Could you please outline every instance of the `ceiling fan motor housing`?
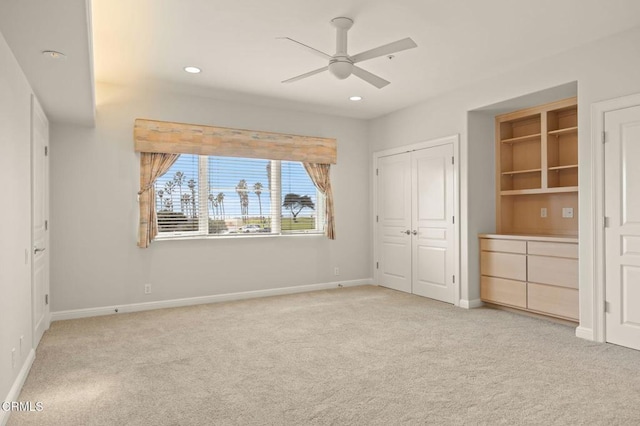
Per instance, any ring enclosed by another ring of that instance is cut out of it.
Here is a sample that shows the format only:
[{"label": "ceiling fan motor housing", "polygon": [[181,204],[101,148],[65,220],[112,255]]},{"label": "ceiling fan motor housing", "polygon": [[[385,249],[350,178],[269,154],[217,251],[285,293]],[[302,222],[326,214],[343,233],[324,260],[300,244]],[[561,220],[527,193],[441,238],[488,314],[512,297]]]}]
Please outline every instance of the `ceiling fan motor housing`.
[{"label": "ceiling fan motor housing", "polygon": [[353,24],[353,20],[345,17],[337,17],[332,20],[331,23],[336,29],[337,33],[336,42],[336,51],[329,63],[329,70],[337,79],[345,79],[352,74],[353,64],[347,53],[347,32]]}]

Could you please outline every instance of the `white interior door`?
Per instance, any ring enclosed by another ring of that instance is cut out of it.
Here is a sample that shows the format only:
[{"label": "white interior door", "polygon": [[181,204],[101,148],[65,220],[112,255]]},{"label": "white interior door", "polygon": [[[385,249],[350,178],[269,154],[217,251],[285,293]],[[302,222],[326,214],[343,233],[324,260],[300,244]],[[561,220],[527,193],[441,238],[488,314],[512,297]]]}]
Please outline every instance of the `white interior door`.
[{"label": "white interior door", "polygon": [[606,341],[628,347],[640,350],[640,166],[640,106],[605,113],[605,130],[608,138],[604,148],[605,158],[605,213],[608,223],[605,232],[605,291],[608,310],[605,315],[606,327]]},{"label": "white interior door", "polygon": [[453,154],[453,145],[447,144],[412,152],[412,188],[414,204],[412,211],[412,273],[413,293],[450,303],[454,303],[454,284],[453,280],[454,260],[454,236],[453,213],[454,209]]},{"label": "white interior door", "polygon": [[377,221],[378,285],[452,303],[455,297],[454,288],[455,236],[453,220],[454,204],[454,193],[453,144],[445,144],[403,153],[380,157],[377,163]]},{"label": "white interior door", "polygon": [[378,249],[379,254],[378,267],[378,279],[380,285],[405,292],[411,292],[411,218],[411,160],[410,153],[404,153],[380,158],[377,165],[378,193],[377,201]]},{"label": "white interior door", "polygon": [[50,318],[50,313],[48,301],[49,289],[48,213],[49,197],[48,191],[49,183],[48,148],[49,132],[47,119],[34,96],[32,99],[32,245],[32,311],[34,348],[37,346],[45,330],[49,328]]}]

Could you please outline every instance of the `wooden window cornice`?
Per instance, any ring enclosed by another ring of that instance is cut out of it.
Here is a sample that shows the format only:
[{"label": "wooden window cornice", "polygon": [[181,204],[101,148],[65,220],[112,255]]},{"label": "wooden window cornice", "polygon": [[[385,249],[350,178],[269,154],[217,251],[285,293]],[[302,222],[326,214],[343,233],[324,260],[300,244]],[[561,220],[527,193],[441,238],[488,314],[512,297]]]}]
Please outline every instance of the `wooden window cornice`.
[{"label": "wooden window cornice", "polygon": [[337,144],[335,138],[328,138],[294,135],[278,133],[179,123],[141,119],[136,119],[134,129],[135,152],[185,154],[208,155],[295,161],[306,163],[337,164]]}]

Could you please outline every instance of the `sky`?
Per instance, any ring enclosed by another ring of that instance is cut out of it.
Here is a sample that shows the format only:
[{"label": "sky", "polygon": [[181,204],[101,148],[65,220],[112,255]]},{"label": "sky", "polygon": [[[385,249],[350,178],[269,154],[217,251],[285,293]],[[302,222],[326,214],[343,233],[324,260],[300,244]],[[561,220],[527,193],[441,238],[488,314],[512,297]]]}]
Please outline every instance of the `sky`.
[{"label": "sky", "polygon": [[[240,217],[241,213],[240,199],[236,191],[236,187],[241,179],[245,179],[249,192],[249,216],[260,217],[260,202],[253,186],[258,182],[263,186],[260,198],[262,206],[262,215],[267,217],[270,207],[269,182],[267,168],[270,160],[226,157],[208,157],[208,179],[210,187],[209,192],[216,196],[220,192],[224,193],[224,209],[226,218]],[[156,192],[158,212],[167,208],[160,205],[160,194],[165,205],[168,195],[166,188],[167,182],[173,181],[177,171],[181,171],[184,175],[182,187],[175,186],[172,191],[173,211],[181,212],[180,193],[192,195],[192,191],[188,186],[188,180],[193,179],[196,183],[194,190],[197,197],[198,190],[197,184],[198,166],[198,155],[182,154],[167,173],[159,178],[156,183]],[[282,200],[288,192],[300,195],[309,195],[315,204],[317,202],[316,189],[308,176],[301,163],[281,161],[282,175]],[[221,211],[208,202],[209,216],[219,215]],[[316,212],[305,208],[298,217],[311,216]],[[192,204],[182,206],[182,211],[188,213],[192,210]],[[285,209],[281,212],[285,217],[290,216],[289,210]]]}]

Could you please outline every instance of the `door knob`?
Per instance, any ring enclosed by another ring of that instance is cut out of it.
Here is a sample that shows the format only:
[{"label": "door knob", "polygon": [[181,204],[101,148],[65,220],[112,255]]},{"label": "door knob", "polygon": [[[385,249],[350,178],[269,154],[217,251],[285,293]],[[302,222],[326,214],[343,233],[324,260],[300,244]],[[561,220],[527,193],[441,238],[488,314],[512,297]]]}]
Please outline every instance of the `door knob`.
[{"label": "door knob", "polygon": [[411,235],[416,235],[419,233],[415,230],[414,229],[411,233],[413,234]]},{"label": "door knob", "polygon": [[411,231],[409,230],[405,230],[407,231],[400,231],[400,233],[408,235],[410,235]]}]

